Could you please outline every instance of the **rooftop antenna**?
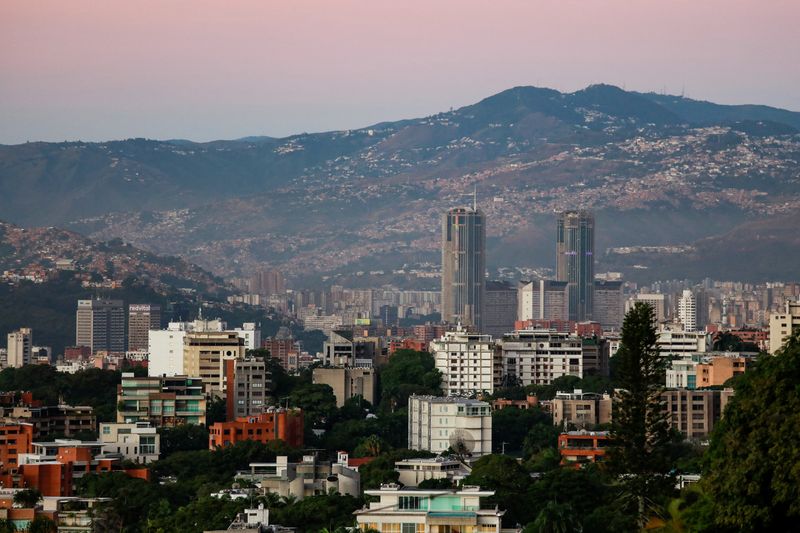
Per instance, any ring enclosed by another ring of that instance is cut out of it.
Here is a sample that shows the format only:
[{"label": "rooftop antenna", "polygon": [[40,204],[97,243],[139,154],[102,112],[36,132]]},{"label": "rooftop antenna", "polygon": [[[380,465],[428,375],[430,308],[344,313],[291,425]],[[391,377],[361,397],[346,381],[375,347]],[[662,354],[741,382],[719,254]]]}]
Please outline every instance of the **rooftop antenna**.
[{"label": "rooftop antenna", "polygon": [[473,210],[476,211],[477,211],[477,186],[475,183],[474,187],[473,196]]}]

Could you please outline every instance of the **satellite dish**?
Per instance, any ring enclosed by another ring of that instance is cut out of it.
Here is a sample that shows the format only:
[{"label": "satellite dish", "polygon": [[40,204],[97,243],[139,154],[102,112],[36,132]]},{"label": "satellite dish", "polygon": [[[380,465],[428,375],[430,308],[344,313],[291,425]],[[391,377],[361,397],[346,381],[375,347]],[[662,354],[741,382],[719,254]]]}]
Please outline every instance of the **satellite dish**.
[{"label": "satellite dish", "polygon": [[460,428],[455,430],[450,434],[449,439],[450,447],[457,456],[467,456],[471,455],[475,448],[475,441],[470,432]]}]

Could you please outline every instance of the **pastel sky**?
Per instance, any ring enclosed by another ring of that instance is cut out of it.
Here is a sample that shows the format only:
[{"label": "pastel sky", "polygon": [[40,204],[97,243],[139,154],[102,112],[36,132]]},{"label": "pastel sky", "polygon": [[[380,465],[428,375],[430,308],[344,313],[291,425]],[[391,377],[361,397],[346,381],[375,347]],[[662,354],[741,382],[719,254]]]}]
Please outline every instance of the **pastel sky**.
[{"label": "pastel sky", "polygon": [[724,103],[761,103],[800,110],[800,0],[349,0],[235,1],[173,0],[85,1],[1,0],[0,5],[0,143],[19,143],[28,140],[99,140],[138,137],[205,140],[256,135],[282,136],[298,132],[353,128],[381,121],[420,116],[464,105],[516,85],[536,85],[571,91],[602,81],[638,90],[666,91]]}]

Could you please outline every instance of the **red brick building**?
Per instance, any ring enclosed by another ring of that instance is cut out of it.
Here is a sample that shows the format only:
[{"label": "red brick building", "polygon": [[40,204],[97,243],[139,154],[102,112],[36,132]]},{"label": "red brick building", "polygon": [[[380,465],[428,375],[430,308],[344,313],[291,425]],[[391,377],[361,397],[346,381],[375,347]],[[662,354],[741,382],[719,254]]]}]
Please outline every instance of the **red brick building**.
[{"label": "red brick building", "polygon": [[13,469],[17,468],[19,464],[18,459],[20,454],[32,453],[32,443],[34,436],[34,425],[27,423],[5,423],[0,425],[0,474],[4,474]]},{"label": "red brick building", "polygon": [[238,442],[246,440],[253,440],[263,443],[279,440],[286,442],[290,446],[298,448],[303,446],[304,427],[302,410],[298,409],[270,408],[265,412],[256,416],[242,417],[232,421],[215,423],[209,429],[209,449],[213,450],[218,447],[231,446]]}]

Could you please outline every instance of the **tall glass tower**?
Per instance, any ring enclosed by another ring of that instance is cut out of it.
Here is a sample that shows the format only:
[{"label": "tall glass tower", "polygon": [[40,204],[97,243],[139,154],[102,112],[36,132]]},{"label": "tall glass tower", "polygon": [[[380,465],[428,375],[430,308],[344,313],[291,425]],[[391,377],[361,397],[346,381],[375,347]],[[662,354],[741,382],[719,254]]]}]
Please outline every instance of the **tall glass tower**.
[{"label": "tall glass tower", "polygon": [[557,280],[568,282],[569,300],[569,319],[577,321],[591,320],[593,315],[594,269],[594,218],[591,212],[585,211],[568,211],[558,215],[557,228]]},{"label": "tall glass tower", "polygon": [[483,311],[485,287],[485,216],[474,203],[472,207],[453,208],[442,216],[442,320],[451,323],[460,323],[480,331],[483,325]]}]

